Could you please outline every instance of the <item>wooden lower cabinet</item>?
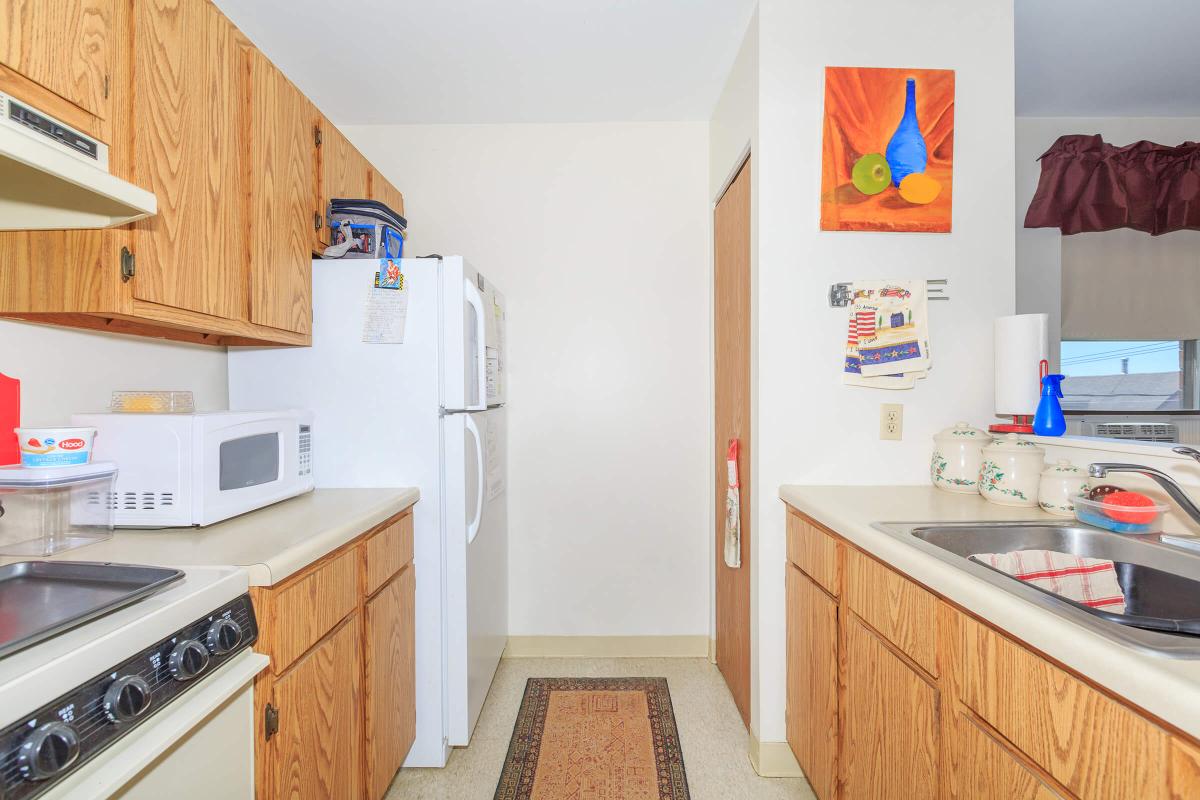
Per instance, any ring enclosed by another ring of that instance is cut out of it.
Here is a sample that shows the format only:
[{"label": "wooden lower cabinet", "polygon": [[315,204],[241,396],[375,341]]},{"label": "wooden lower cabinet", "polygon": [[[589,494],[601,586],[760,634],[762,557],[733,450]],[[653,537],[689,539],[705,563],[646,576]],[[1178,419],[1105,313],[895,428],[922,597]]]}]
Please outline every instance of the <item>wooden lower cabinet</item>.
[{"label": "wooden lower cabinet", "polygon": [[833,800],[836,782],[837,690],[837,661],[838,605],[793,563],[787,567],[787,599],[789,611],[787,619],[787,740],[819,800]]},{"label": "wooden lower cabinet", "polygon": [[[257,800],[381,800],[415,739],[415,576],[412,554],[411,512],[406,510],[275,586],[250,589],[261,631],[255,649],[271,657],[271,666],[255,679],[255,766]],[[371,595],[367,590],[369,573],[382,581]],[[391,548],[405,555],[402,563],[392,557]]]},{"label": "wooden lower cabinet", "polygon": [[950,756],[950,796],[956,800],[1062,800],[1069,796],[1054,792],[1014,751],[984,730],[980,723],[963,713],[955,713],[951,738],[947,743]]},{"label": "wooden lower cabinet", "polygon": [[410,564],[367,601],[365,625],[365,693],[364,702],[366,729],[366,781],[369,798],[383,797],[396,772],[401,766],[415,738],[415,573]]},{"label": "wooden lower cabinet", "polygon": [[[1168,730],[1142,712],[959,608],[790,508],[787,545],[787,738],[819,800],[951,798],[955,800],[1200,800],[1200,742]],[[804,571],[805,564],[827,565],[820,572],[835,584],[822,588]],[[822,558],[812,558],[814,534],[829,537],[835,552],[822,545]]]},{"label": "wooden lower cabinet", "polygon": [[359,767],[363,742],[359,709],[361,700],[359,658],[360,650],[360,626],[357,614],[352,614],[338,628],[287,672],[274,680],[272,705],[279,713],[279,730],[268,743],[269,796],[279,798],[321,798],[357,800],[362,797],[362,776]]},{"label": "wooden lower cabinet", "polygon": [[938,689],[904,661],[858,619],[852,618],[845,623],[845,687],[841,717],[843,728],[843,749],[840,755],[843,797],[888,800],[936,800],[939,784]]}]

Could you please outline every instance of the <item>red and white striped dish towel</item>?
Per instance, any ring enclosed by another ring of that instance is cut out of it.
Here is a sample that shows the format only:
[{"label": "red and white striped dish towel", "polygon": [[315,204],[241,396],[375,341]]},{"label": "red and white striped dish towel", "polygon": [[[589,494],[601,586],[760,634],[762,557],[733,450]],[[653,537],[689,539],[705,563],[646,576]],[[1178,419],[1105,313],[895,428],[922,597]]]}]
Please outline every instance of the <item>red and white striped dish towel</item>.
[{"label": "red and white striped dish towel", "polygon": [[996,569],[1058,595],[1096,609],[1119,614],[1125,613],[1125,599],[1112,561],[1078,556],[1047,550],[1023,550],[1006,553],[977,553],[974,558]]}]

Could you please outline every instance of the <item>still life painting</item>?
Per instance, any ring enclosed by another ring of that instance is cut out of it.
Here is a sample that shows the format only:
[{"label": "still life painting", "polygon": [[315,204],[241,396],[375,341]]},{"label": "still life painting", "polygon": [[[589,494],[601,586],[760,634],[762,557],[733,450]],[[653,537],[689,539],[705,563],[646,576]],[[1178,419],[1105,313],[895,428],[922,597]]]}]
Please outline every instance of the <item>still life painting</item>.
[{"label": "still life painting", "polygon": [[822,152],[821,229],[838,231],[951,232],[955,71],[951,70],[844,67],[827,67],[825,73],[824,123]]}]

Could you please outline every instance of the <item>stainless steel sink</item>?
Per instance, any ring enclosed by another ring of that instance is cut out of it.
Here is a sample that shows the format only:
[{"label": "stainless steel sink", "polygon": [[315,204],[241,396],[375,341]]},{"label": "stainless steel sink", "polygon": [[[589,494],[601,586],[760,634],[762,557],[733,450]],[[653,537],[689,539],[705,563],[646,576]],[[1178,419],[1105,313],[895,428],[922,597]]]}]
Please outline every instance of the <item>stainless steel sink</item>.
[{"label": "stainless steel sink", "polygon": [[[1200,554],[1162,543],[1157,535],[1121,535],[1074,523],[938,523],[877,523],[875,527],[1005,590],[1048,609],[1110,639],[1144,651],[1175,658],[1200,659]],[[974,554],[1011,552],[1018,550],[1048,550],[1113,561],[1126,599],[1126,615],[1117,615],[1092,609],[1050,593],[970,559]]]}]

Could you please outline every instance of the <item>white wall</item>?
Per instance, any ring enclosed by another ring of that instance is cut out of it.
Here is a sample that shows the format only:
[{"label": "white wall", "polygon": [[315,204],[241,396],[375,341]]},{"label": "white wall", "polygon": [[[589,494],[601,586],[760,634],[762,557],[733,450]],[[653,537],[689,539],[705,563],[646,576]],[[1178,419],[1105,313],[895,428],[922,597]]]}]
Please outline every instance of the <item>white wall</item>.
[{"label": "white wall", "polygon": [[1036,189],[1040,173],[1039,157],[1063,134],[1099,134],[1109,143],[1121,146],[1145,139],[1168,145],[1195,140],[1200,129],[1200,117],[1147,118],[1141,117],[1081,118],[1055,117],[1021,117],[1016,119],[1016,256],[1017,260],[1016,305],[1018,313],[1046,313],[1050,315],[1050,349],[1052,365],[1057,369],[1060,339],[1061,299],[1061,234],[1057,229],[1045,228],[1027,229],[1023,227],[1025,215]]},{"label": "white wall", "polygon": [[226,349],[11,321],[0,319],[0,372],[22,380],[22,423],[27,426],[53,426],[66,424],[72,412],[108,410],[113,389],[188,389],[194,392],[197,408],[204,410],[226,408],[228,403]]},{"label": "white wall", "polygon": [[[760,85],[759,147],[754,157],[760,198],[756,338],[758,365],[756,530],[757,590],[756,663],[758,678],[752,726],[762,742],[785,739],[784,509],[777,495],[780,484],[918,484],[926,482],[931,435],[959,418],[983,424],[992,420],[992,319],[1014,308],[1013,174],[1014,122],[1013,8],[1010,2],[964,3],[953,0],[862,0],[856,3],[796,3],[789,0],[762,0],[759,11]],[[818,230],[824,66],[829,65],[956,69],[955,144],[953,232],[947,235],[828,232]],[[948,278],[951,302],[929,304],[933,372],[912,391],[894,392],[842,386],[839,373],[846,322],[845,311],[829,309],[826,295],[830,282],[870,278]],[[899,443],[878,440],[879,404],[885,402],[904,403],[904,439]],[[881,35],[862,36],[864,20],[880,25]]]},{"label": "white wall", "polygon": [[708,418],[708,290],[707,123],[391,126],[350,126],[345,133],[405,195],[410,229],[407,254],[463,254],[505,292],[509,304],[510,390],[510,622],[512,635],[704,635],[708,629]]}]

